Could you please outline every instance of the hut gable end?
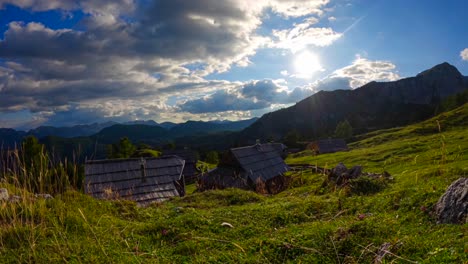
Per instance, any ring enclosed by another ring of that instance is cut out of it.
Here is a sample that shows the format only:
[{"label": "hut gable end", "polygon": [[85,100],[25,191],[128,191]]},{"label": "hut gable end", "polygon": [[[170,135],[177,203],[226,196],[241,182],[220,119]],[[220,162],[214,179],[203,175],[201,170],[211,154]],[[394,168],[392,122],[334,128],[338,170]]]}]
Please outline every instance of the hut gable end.
[{"label": "hut gable end", "polygon": [[332,153],[342,151],[347,151],[348,147],[346,143],[343,139],[323,139],[325,140],[320,140],[313,142],[309,144],[308,148],[313,150],[318,154]]}]

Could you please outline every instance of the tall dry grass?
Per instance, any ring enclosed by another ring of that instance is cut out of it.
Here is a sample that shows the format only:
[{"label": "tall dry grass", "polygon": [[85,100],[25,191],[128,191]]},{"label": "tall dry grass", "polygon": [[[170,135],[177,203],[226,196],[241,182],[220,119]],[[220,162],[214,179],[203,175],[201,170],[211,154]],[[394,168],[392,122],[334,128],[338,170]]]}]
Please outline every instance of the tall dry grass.
[{"label": "tall dry grass", "polygon": [[22,146],[18,148],[4,150],[0,150],[0,187],[8,190],[10,198],[6,200],[0,200],[0,256],[3,248],[23,248],[28,250],[27,259],[18,256],[19,262],[34,262],[36,251],[38,240],[47,236],[48,227],[60,224],[49,215],[48,201],[42,196],[35,194],[50,194],[54,196],[70,190],[78,190],[82,188],[83,172],[77,163],[65,160],[56,162],[45,150],[42,144],[40,151],[32,156],[27,156],[27,150]]}]

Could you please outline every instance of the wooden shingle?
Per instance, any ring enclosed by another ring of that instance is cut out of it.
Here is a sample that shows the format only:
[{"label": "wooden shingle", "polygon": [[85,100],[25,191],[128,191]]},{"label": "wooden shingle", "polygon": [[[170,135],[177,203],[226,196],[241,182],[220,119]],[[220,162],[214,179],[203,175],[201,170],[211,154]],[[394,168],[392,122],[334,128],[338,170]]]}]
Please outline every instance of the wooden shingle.
[{"label": "wooden shingle", "polygon": [[125,159],[103,160],[93,160],[85,162],[85,193],[101,199],[106,198],[121,198],[135,201],[140,205],[145,205],[153,202],[166,200],[171,197],[178,196],[183,192],[183,185],[181,190],[179,184],[183,176],[182,172],[184,168],[185,162],[176,156],[168,156],[160,158],[147,158]]},{"label": "wooden shingle", "polygon": [[267,181],[286,172],[289,168],[279,154],[276,147],[271,144],[258,144],[256,145],[231,149],[232,153],[235,157],[244,171],[245,171],[250,179],[255,183],[259,177],[262,181]]},{"label": "wooden shingle", "polygon": [[184,178],[187,183],[191,183],[196,181],[196,179],[198,172],[196,168],[197,158],[195,152],[191,150],[187,149],[182,149],[180,150],[166,150],[163,152],[163,156],[175,156],[179,157],[184,160],[185,160],[185,164],[183,172]]}]

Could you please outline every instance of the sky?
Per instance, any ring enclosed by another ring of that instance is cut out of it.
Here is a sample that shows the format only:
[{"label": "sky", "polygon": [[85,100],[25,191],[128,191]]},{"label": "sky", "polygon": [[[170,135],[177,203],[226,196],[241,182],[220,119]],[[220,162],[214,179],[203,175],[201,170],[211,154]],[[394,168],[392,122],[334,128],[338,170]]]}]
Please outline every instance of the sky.
[{"label": "sky", "polygon": [[0,126],[25,130],[43,125],[66,126],[110,121],[153,120],[160,122],[183,122],[189,120],[236,120],[252,118],[293,104],[321,90],[355,89],[371,81],[392,81],[411,76],[443,62],[448,62],[458,68],[462,74],[468,75],[468,0],[441,1],[373,0],[114,0],[0,0]]}]

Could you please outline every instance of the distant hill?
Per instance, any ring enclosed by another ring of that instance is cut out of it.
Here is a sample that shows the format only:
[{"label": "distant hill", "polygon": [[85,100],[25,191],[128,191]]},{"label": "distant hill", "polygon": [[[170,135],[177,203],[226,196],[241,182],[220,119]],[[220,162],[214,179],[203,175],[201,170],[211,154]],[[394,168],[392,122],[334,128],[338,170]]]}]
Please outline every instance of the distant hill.
[{"label": "distant hill", "polygon": [[37,138],[41,138],[47,136],[55,136],[67,138],[75,137],[88,136],[95,134],[107,127],[117,124],[116,122],[106,122],[104,123],[96,123],[84,125],[79,125],[68,127],[41,126],[37,128],[29,130],[27,134],[36,136]]},{"label": "distant hill", "polygon": [[[190,135],[226,131],[238,131],[243,129],[255,122],[259,118],[253,118],[248,120],[234,121],[225,120],[219,121],[210,121],[206,122],[202,121],[189,121],[179,124],[171,122],[164,122],[160,124],[152,120],[142,120],[130,121],[122,123],[113,122],[97,123],[65,127],[41,126],[30,130],[25,134],[29,135],[33,135],[38,138],[49,136],[53,136],[67,138],[89,136],[99,133],[103,129],[116,125],[136,125],[157,126],[171,131],[174,136],[186,136]],[[6,133],[6,131],[0,133]]]},{"label": "distant hill", "polygon": [[122,123],[125,125],[143,125],[154,126],[158,126],[160,125],[156,122],[152,120],[137,120],[133,121],[129,121]]},{"label": "distant hill", "polygon": [[188,121],[184,123],[173,126],[170,130],[172,137],[181,137],[212,133],[226,131],[239,131],[249,126],[259,119],[257,118],[253,118],[248,120],[234,121],[211,121],[207,122],[199,121]]},{"label": "distant hill", "polygon": [[348,120],[354,129],[355,133],[362,133],[373,130],[405,125],[426,119],[434,115],[438,105],[443,98],[465,91],[468,87],[467,79],[453,66],[447,63],[442,63],[413,77],[391,82],[371,82],[355,90],[321,91],[305,99],[290,107],[266,114],[239,134],[239,138],[250,142],[256,139],[282,139],[288,132],[295,131],[301,136],[308,139],[327,137],[333,134],[337,124],[344,120]]},{"label": "distant hill", "polygon": [[[465,102],[468,97],[468,78],[464,76],[453,66],[447,63],[442,63],[413,77],[391,82],[371,82],[355,90],[321,91],[301,101],[290,107],[266,114],[260,118],[233,122],[227,121],[190,121],[180,124],[168,122],[158,124],[153,121],[137,121],[130,124],[104,124],[105,128],[84,138],[68,139],[72,142],[83,144],[83,151],[92,151],[97,156],[102,154],[105,144],[115,143],[122,137],[127,136],[135,143],[142,142],[154,145],[161,145],[173,141],[179,146],[189,146],[194,148],[222,150],[232,146],[239,146],[252,143],[257,139],[265,140],[281,140],[290,132],[295,131],[304,139],[314,139],[332,136],[337,124],[344,120],[348,120],[356,135],[380,129],[406,125],[430,118],[439,112],[449,110],[453,106]],[[13,146],[29,133],[40,137],[47,134],[57,134],[41,141],[49,143],[51,150],[57,144],[56,149],[60,149],[65,145],[74,145],[63,138],[76,133],[88,133],[99,128],[99,123],[66,128],[43,127],[27,132],[17,131],[10,129],[0,129],[0,138],[5,148]]]},{"label": "distant hill", "polygon": [[98,133],[90,137],[96,139],[100,143],[109,144],[117,142],[123,137],[127,137],[133,142],[158,143],[164,142],[167,138],[169,134],[167,130],[163,128],[158,126],[142,125],[128,125],[118,124],[105,128]]},{"label": "distant hill", "polygon": [[175,126],[177,125],[177,123],[169,122],[162,122],[164,123],[160,123],[159,126],[169,130],[170,129]]},{"label": "distant hill", "polygon": [[0,128],[0,150],[4,150],[14,148],[16,144],[17,145],[21,144],[23,138],[26,134],[26,132],[22,131],[17,131],[13,129],[9,128]]}]

